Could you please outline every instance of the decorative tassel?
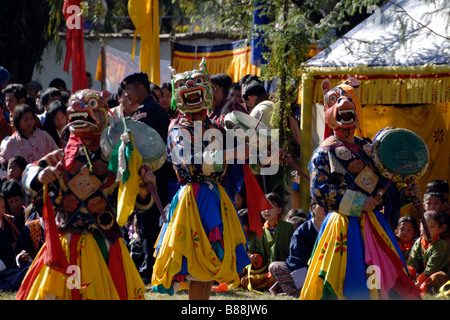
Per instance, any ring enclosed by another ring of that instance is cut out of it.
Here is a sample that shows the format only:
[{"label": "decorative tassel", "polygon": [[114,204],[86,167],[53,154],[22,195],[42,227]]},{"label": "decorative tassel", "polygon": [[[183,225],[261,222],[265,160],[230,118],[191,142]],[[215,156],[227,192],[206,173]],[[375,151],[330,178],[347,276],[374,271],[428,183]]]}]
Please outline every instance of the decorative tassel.
[{"label": "decorative tassel", "polygon": [[172,92],[171,105],[170,109],[174,111],[177,109],[175,96],[174,91],[174,79],[171,80],[172,88]]}]

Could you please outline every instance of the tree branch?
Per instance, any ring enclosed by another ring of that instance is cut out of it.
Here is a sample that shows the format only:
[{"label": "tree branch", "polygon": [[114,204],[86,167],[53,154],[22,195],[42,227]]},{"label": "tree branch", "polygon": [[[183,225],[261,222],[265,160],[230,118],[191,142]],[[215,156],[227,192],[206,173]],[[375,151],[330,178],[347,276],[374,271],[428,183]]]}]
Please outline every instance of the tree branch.
[{"label": "tree branch", "polygon": [[438,36],[448,40],[450,40],[450,37],[446,37],[445,35],[442,35],[436,32],[424,24],[413,18],[404,8],[397,4],[391,1],[387,1],[390,3],[394,5],[400,9],[406,15],[412,20],[423,27],[427,29]]}]

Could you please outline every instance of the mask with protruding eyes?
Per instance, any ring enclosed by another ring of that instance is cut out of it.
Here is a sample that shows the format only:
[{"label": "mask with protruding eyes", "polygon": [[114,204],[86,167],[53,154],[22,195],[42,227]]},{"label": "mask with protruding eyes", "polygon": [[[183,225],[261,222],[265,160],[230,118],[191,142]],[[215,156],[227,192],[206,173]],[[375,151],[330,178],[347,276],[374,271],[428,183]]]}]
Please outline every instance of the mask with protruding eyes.
[{"label": "mask with protruding eyes", "polygon": [[69,130],[74,134],[78,136],[90,136],[101,135],[104,128],[108,126],[109,121],[108,112],[108,107],[107,98],[109,94],[106,91],[102,92],[88,89],[78,91],[71,96],[68,103],[68,107],[66,112],[70,125]]},{"label": "mask with protruding eyes", "polygon": [[177,108],[183,113],[194,113],[211,108],[213,100],[213,91],[209,76],[206,70],[204,59],[200,64],[200,68],[198,69],[177,74],[175,70],[171,69],[174,77],[173,82],[174,89],[173,92]]},{"label": "mask with protruding eyes", "polygon": [[354,88],[348,85],[343,84],[331,89],[328,79],[325,79],[322,84],[322,91],[324,95],[324,103],[325,119],[329,127],[335,130],[341,128],[355,128],[359,126],[357,110],[355,103],[351,97],[349,92],[352,90],[356,92]]}]

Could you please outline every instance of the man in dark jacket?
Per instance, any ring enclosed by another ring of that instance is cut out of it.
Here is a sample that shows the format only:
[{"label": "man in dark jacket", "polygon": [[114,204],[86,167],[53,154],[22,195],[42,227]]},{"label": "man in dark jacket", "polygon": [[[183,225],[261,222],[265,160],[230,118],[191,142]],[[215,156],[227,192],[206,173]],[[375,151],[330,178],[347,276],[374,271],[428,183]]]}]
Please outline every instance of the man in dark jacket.
[{"label": "man in dark jacket", "polygon": [[[121,83],[121,87],[124,91],[125,98],[130,100],[131,105],[138,105],[133,118],[148,125],[157,131],[160,135],[165,143],[167,142],[168,130],[170,119],[168,114],[160,104],[154,100],[151,94],[150,85],[147,74],[143,72],[137,72],[129,75],[124,78]],[[157,206],[153,205],[147,212],[137,213],[137,224],[141,235],[144,254],[145,258],[143,264],[137,267],[145,284],[150,283],[154,261],[153,252],[153,247],[157,239],[160,230],[159,221],[160,214]],[[169,201],[168,197],[169,183],[169,170],[173,170],[167,161],[161,168],[154,172],[156,178],[158,189],[158,195],[164,208]]]}]

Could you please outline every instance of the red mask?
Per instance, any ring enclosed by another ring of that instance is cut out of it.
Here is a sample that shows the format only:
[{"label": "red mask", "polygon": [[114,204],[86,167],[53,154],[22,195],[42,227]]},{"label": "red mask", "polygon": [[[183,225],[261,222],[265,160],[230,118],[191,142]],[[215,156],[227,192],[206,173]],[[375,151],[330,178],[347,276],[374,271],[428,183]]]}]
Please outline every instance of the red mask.
[{"label": "red mask", "polygon": [[322,91],[324,95],[324,102],[325,120],[328,125],[339,138],[346,138],[354,134],[356,128],[359,127],[358,115],[358,111],[361,112],[361,103],[356,88],[358,84],[357,79],[351,78],[345,82],[350,84],[342,84],[330,90],[330,82],[326,78],[322,83]]}]

